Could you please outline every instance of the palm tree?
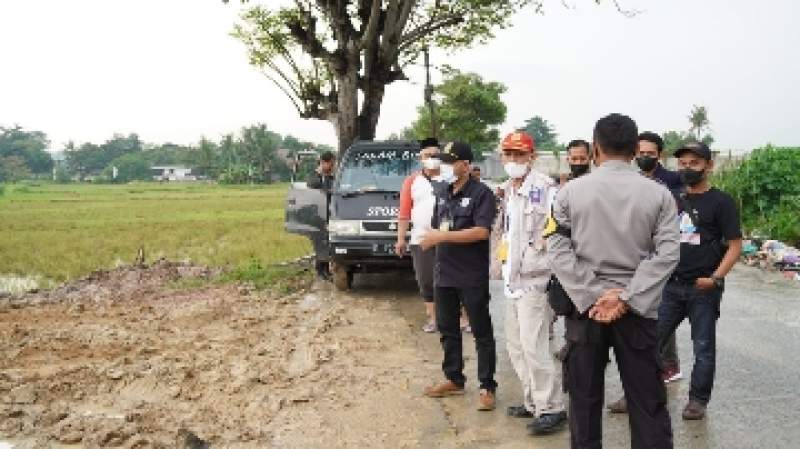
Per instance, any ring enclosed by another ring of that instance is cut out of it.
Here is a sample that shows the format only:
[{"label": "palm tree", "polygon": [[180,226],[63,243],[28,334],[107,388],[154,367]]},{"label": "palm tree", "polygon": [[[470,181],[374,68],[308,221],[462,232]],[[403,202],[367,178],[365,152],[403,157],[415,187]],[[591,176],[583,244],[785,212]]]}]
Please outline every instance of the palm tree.
[{"label": "palm tree", "polygon": [[701,105],[693,105],[692,109],[688,118],[691,124],[690,131],[696,139],[697,141],[701,141],[704,131],[709,129],[710,122],[708,118],[708,112],[706,107]]}]

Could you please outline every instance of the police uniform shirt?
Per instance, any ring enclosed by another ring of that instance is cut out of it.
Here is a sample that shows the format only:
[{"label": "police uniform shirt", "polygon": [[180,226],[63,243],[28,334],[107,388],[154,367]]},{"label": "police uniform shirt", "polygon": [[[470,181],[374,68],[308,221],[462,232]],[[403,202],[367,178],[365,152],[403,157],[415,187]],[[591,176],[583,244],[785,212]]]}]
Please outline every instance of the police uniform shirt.
[{"label": "police uniform shirt", "polygon": [[[450,185],[436,190],[436,201],[432,223],[432,229],[452,231],[481,227],[491,230],[496,214],[496,199],[492,191],[484,184],[469,178],[459,191],[454,194]],[[443,243],[436,246],[435,283],[436,287],[473,287],[489,284],[490,243],[488,239],[466,244]]]},{"label": "police uniform shirt", "polygon": [[571,238],[556,234],[549,237],[547,243],[547,255],[551,268],[579,311],[586,312],[607,289],[620,288],[624,290],[622,297],[636,314],[655,319],[662,292],[668,278],[677,265],[680,251],[676,203],[670,192],[661,185],[643,176],[627,162],[610,160],[591,172],[564,185],[557,195],[553,214],[556,221],[571,230]]}]

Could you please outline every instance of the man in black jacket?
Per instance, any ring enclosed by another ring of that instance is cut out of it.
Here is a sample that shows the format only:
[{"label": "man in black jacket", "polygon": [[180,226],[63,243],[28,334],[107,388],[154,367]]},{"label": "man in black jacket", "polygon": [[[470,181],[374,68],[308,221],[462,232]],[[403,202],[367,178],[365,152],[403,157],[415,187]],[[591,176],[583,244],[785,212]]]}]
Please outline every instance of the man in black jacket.
[{"label": "man in black jacket", "polygon": [[[320,157],[319,165],[316,170],[309,175],[306,182],[308,188],[323,190],[327,195],[327,205],[330,201],[330,197],[334,182],[335,156],[332,152],[328,151],[323,153]],[[324,280],[330,280],[327,228],[311,238],[315,252],[315,266],[318,277]],[[325,217],[326,224],[328,219],[328,206],[325,209]]]}]

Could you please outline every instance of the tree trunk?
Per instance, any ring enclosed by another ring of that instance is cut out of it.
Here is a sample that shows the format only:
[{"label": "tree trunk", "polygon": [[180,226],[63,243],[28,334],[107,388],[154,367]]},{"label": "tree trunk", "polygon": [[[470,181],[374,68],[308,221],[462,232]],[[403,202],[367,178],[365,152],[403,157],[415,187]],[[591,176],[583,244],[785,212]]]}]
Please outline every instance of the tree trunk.
[{"label": "tree trunk", "polygon": [[358,124],[358,74],[354,71],[349,71],[338,78],[338,97],[337,112],[332,114],[331,121],[336,131],[338,140],[338,151],[340,158],[344,152],[356,139],[359,135]]},{"label": "tree trunk", "polygon": [[385,83],[380,80],[373,80],[365,87],[364,97],[360,114],[358,118],[359,138],[363,140],[373,140],[375,137],[377,124],[380,116],[380,112],[385,90]]}]

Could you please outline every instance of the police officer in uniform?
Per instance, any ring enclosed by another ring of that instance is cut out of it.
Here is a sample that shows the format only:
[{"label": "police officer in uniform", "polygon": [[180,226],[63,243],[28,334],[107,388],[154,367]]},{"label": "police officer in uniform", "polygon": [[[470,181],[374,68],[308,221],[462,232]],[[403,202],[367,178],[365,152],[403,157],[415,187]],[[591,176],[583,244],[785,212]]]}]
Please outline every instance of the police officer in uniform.
[{"label": "police officer in uniform", "polygon": [[638,144],[638,128],[631,118],[620,114],[612,114],[599,120],[594,129],[595,170],[564,185],[557,195],[553,213],[561,231],[547,238],[547,254],[551,267],[575,307],[565,321],[568,345],[565,364],[565,380],[570,399],[569,405],[571,444],[572,449],[602,448],[604,373],[608,361],[609,347],[613,347],[628,406],[632,449],[664,449],[673,447],[670,417],[666,405],[666,391],[661,377],[657,344],[657,314],[662,291],[679,258],[679,242],[675,201],[668,190],[640,175],[631,164]]},{"label": "police officer in uniform", "polygon": [[434,274],[436,321],[444,354],[442,366],[446,381],[426,388],[424,395],[437,398],[464,394],[465,377],[463,373],[462,335],[459,323],[461,304],[465,307],[475,340],[480,387],[477,410],[493,410],[495,406],[495,391],[497,384],[494,379],[496,360],[496,349],[489,307],[490,232],[496,215],[496,199],[489,187],[471,177],[469,169],[474,156],[469,145],[461,142],[451,142],[445,146],[441,153],[440,177],[445,185],[437,191],[431,230],[424,235],[420,244],[423,250],[436,247],[435,269]]}]

